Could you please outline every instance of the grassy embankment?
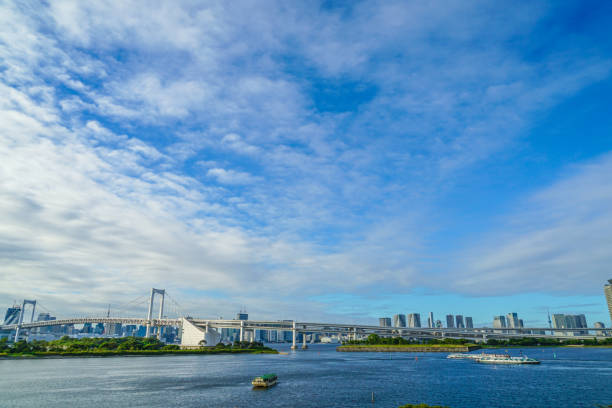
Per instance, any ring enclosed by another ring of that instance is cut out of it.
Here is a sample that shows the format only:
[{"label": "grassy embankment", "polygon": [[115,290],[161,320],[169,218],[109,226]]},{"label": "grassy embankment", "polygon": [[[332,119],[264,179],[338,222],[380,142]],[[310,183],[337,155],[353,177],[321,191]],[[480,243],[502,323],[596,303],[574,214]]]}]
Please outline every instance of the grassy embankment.
[{"label": "grassy embankment", "polygon": [[411,341],[400,337],[381,337],[375,334],[370,334],[366,340],[350,341],[344,342],[342,346],[337,347],[337,351],[406,351],[413,352],[418,351],[433,352],[437,351],[444,352],[453,352],[474,350],[480,347],[467,341],[460,339],[427,340],[420,342]]},{"label": "grassy embankment", "polygon": [[266,347],[261,343],[255,342],[237,342],[232,345],[225,345],[221,343],[213,347],[203,347],[196,349],[181,350],[178,345],[167,345],[156,339],[131,337],[121,338],[91,338],[73,339],[66,336],[58,340],[50,341],[34,341],[30,342],[22,341],[13,344],[9,344],[6,339],[0,340],[0,357],[9,358],[63,357],[96,357],[119,356],[139,356],[205,354],[236,354],[240,353],[257,354],[278,354],[277,350]]},{"label": "grassy embankment", "polygon": [[411,348],[432,350],[437,348],[452,352],[454,347],[458,351],[468,346],[473,351],[474,347],[487,348],[517,348],[540,347],[597,347],[601,348],[612,347],[612,338],[608,338],[604,340],[590,339],[567,339],[563,340],[559,339],[543,338],[515,338],[507,340],[490,339],[487,342],[474,344],[465,339],[432,339],[417,341],[408,340],[400,337],[388,338],[390,337],[382,337],[372,334],[366,340],[350,341],[345,342],[338,348],[341,350],[346,350],[350,348],[378,348],[382,349],[399,348],[407,349]]}]

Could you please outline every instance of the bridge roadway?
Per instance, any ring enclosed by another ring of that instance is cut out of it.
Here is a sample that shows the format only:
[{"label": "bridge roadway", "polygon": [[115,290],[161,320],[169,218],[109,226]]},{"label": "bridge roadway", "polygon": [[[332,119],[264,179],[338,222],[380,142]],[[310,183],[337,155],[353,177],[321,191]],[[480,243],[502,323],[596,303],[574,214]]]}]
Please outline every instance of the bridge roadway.
[{"label": "bridge roadway", "polygon": [[[240,338],[244,340],[247,333],[256,330],[290,331],[293,335],[293,346],[296,346],[296,334],[301,333],[323,333],[337,335],[344,339],[358,339],[373,333],[382,336],[400,335],[404,337],[427,338],[456,338],[479,339],[524,337],[568,339],[591,339],[605,333],[612,336],[612,328],[589,328],[571,329],[533,328],[472,328],[468,329],[460,328],[409,328],[387,327],[353,324],[321,323],[310,322],[278,321],[228,320],[190,318],[176,319],[156,319],[105,317],[97,318],[87,317],[44,321],[0,326],[0,330],[25,330],[58,325],[81,325],[87,323],[101,323],[105,324],[120,323],[124,325],[161,326],[168,326],[183,327],[184,320],[201,329],[207,331],[211,329],[234,329],[240,331]],[[532,334],[533,331],[547,333],[551,334]],[[567,333],[577,333],[573,335]]]}]

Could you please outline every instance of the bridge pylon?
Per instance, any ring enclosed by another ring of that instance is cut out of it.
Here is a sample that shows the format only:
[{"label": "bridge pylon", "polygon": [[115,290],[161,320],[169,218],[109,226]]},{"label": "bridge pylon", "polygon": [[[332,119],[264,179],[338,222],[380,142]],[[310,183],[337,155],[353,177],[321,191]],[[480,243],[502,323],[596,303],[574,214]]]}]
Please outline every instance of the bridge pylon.
[{"label": "bridge pylon", "polygon": [[28,300],[24,299],[21,308],[19,316],[19,318],[15,334],[14,342],[17,342],[21,326],[23,322],[24,312],[25,314],[25,308],[28,304],[32,305],[32,311],[30,323],[34,321],[34,316],[36,305],[36,300]]},{"label": "bridge pylon", "polygon": [[[156,294],[161,295],[161,299],[159,311],[159,319],[162,319],[163,315],[163,311],[165,294],[165,289],[160,289],[152,288],[151,291],[150,301],[148,310],[147,319],[146,332],[145,337],[150,337],[151,322],[152,318],[153,305]],[[158,331],[158,338],[162,337],[161,336],[161,325]]]}]

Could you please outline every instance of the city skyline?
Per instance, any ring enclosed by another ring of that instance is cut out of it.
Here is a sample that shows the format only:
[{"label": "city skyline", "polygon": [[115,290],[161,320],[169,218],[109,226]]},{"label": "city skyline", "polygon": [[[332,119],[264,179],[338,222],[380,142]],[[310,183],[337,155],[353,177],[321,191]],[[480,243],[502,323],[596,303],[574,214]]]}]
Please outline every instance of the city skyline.
[{"label": "city skyline", "polygon": [[547,325],[547,311],[611,323],[601,286],[611,275],[612,171],[612,41],[607,5],[568,1],[494,7],[490,4],[458,2],[444,5],[396,2],[306,2],[286,7],[278,2],[241,4],[176,2],[146,9],[133,2],[8,2],[0,4],[0,295],[0,306],[11,307],[14,299],[39,299],[57,315],[96,312],[141,295],[144,288],[163,287],[176,296],[187,311],[210,316],[231,316],[245,303],[254,316],[335,321],[368,321],[417,308],[440,319],[456,310],[473,317],[473,325],[490,324],[493,315],[517,312],[527,326]]}]

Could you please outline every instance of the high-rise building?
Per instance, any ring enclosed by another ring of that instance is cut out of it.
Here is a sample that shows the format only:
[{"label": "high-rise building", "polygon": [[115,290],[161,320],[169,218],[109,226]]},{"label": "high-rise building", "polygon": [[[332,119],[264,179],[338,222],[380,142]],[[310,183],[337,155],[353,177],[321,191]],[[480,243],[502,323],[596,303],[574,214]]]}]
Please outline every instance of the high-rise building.
[{"label": "high-rise building", "polygon": [[442,328],[443,326],[442,327],[442,322],[440,320],[436,320],[435,327],[438,328]]},{"label": "high-rise building", "polygon": [[10,325],[17,324],[19,320],[19,316],[21,311],[21,306],[19,305],[14,305],[14,306],[7,309],[4,320],[4,325]]},{"label": "high-rise building", "polygon": [[103,334],[105,333],[104,324],[102,323],[97,323],[94,330],[94,334]]},{"label": "high-rise building", "polygon": [[524,326],[524,322],[523,319],[519,319],[519,323],[518,327],[521,328],[525,327]]},{"label": "high-rise building", "polygon": [[135,325],[125,325],[123,328],[124,335],[128,337],[135,336],[137,330],[137,326]]},{"label": "high-rise building", "polygon": [[508,328],[520,328],[519,318],[517,313],[513,312],[514,313],[508,313],[506,316],[506,323]]},{"label": "high-rise building", "polygon": [[238,314],[237,312],[236,320],[248,320],[248,313],[245,311],[241,310]]},{"label": "high-rise building", "polygon": [[391,327],[392,323],[391,318],[387,317],[381,317],[383,318],[379,318],[379,326],[382,327]]},{"label": "high-rise building", "polygon": [[608,284],[604,285],[604,291],[608,307],[611,323],[612,321],[612,279],[610,279],[609,281],[608,279]]},{"label": "high-rise building", "polygon": [[[583,328],[588,328],[586,318],[584,314],[576,315],[553,314],[552,319],[553,327],[556,328],[578,329]],[[564,333],[567,335],[586,335],[588,331],[582,330],[577,331],[570,331]],[[558,331],[557,334],[561,334]]]},{"label": "high-rise building", "polygon": [[[38,318],[37,316],[37,321],[47,321],[56,320],[56,317],[52,316],[48,313],[39,313]],[[52,332],[53,328],[49,326],[45,326],[47,327],[42,327],[38,329],[38,333],[43,334],[47,334]]]},{"label": "high-rise building", "polygon": [[[566,323],[565,315],[561,314],[553,314],[552,317],[552,322],[553,328],[559,329],[563,328],[567,328]],[[559,332],[555,332],[555,334],[559,334]]]},{"label": "high-rise building", "polygon": [[407,315],[407,326],[411,328],[420,328],[421,326],[420,314],[418,313],[411,313]]},{"label": "high-rise building", "polygon": [[473,328],[473,321],[472,317],[465,317],[465,327],[468,328]]},{"label": "high-rise building", "polygon": [[89,334],[93,332],[92,323],[85,323],[82,328],[81,333],[85,334]]},{"label": "high-rise building", "polygon": [[456,324],[456,328],[465,328],[464,322],[463,320],[463,316],[461,315],[456,315],[455,318]]},{"label": "high-rise building", "polygon": [[406,327],[406,316],[402,314],[395,314],[393,318],[393,326],[396,327]]},{"label": "high-rise building", "polygon": [[122,334],[122,324],[120,323],[109,323],[108,322],[107,327],[105,334],[112,336],[121,336]]},{"label": "high-rise building", "polygon": [[[603,322],[595,322],[593,325],[594,328],[598,328],[602,329],[606,327],[605,326]],[[606,332],[602,331],[597,331],[596,334],[598,336],[606,336]]]},{"label": "high-rise building", "polygon": [[494,316],[493,324],[493,328],[505,328],[506,326],[506,321],[505,316],[501,315],[497,316]]},{"label": "high-rise building", "polygon": [[428,323],[428,327],[430,328],[434,328],[435,326],[435,322],[433,314],[433,312],[429,312]]},{"label": "high-rise building", "polygon": [[447,328],[454,328],[454,316],[452,315],[446,315],[446,320]]}]

